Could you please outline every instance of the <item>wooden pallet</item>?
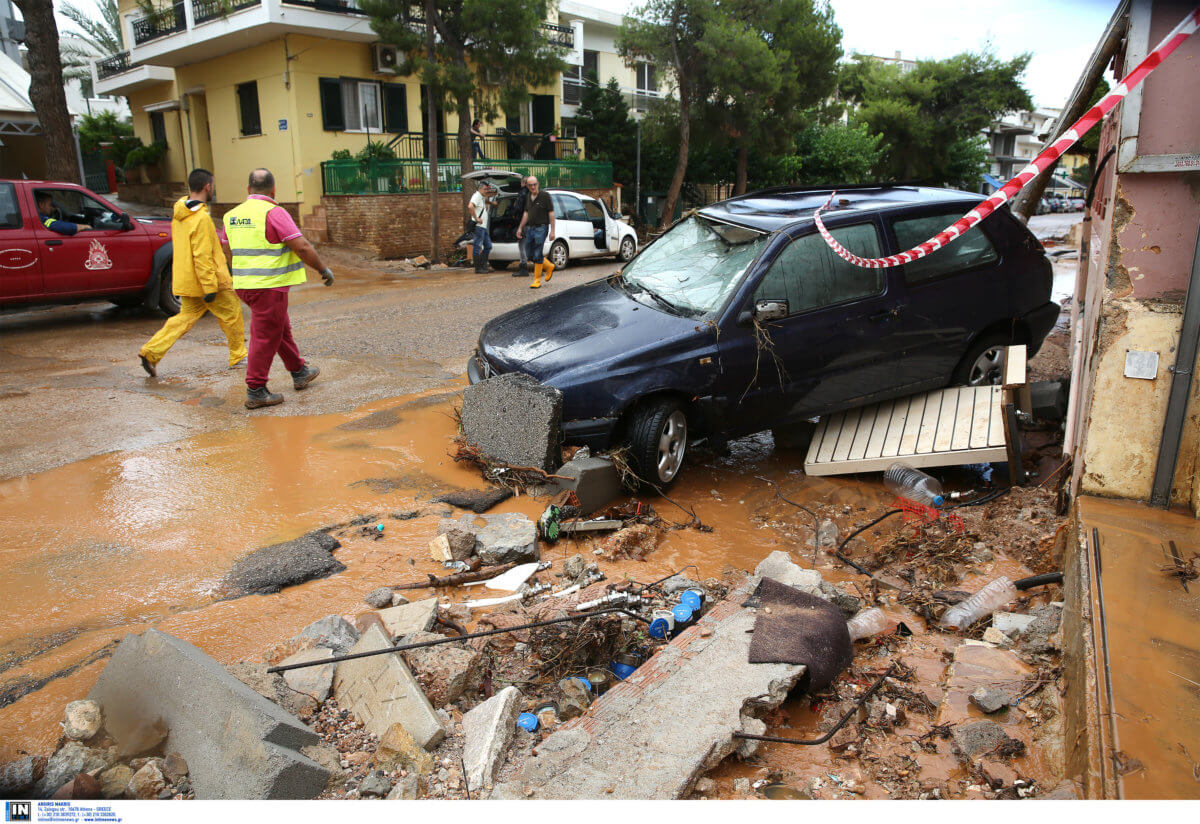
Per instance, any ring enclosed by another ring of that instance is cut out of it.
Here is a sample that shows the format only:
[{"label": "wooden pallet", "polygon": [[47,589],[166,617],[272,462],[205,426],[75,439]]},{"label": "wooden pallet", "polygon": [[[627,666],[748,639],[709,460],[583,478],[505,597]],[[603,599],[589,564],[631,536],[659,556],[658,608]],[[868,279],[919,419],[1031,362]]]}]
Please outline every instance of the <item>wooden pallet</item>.
[{"label": "wooden pallet", "polygon": [[809,447],[805,464],[806,474],[817,476],[883,471],[898,460],[916,468],[1005,461],[1019,468],[1020,449],[1016,432],[1014,396],[1024,383],[1025,346],[1011,347],[1006,355],[1004,386],[952,387],[850,410],[821,418]]}]

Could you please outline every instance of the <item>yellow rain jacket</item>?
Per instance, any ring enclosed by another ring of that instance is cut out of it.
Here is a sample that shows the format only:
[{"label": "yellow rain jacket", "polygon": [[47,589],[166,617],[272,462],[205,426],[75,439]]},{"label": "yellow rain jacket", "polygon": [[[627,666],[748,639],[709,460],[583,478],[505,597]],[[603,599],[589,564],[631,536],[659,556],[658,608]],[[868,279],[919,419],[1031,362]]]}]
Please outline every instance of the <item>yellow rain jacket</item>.
[{"label": "yellow rain jacket", "polygon": [[215,227],[205,202],[189,201],[185,196],[175,204],[171,226],[173,249],[173,262],[172,277],[174,293],[179,296],[202,297],[206,294],[233,289],[233,282]]}]

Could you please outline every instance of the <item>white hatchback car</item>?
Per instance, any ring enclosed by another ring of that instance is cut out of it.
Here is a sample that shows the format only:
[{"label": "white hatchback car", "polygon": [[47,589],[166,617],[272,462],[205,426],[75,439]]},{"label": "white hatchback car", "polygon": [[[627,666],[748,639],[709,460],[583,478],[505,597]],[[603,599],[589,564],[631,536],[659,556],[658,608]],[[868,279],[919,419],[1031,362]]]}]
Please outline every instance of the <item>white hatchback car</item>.
[{"label": "white hatchback car", "polygon": [[[604,201],[565,189],[545,189],[552,199],[556,221],[555,239],[546,241],[542,252],[559,270],[575,259],[615,256],[622,261],[629,261],[638,251],[638,239],[635,230],[624,219],[613,215]],[[505,263],[520,260],[519,241],[515,235],[521,216],[515,210],[515,201],[520,191],[521,174],[507,170],[479,169],[462,176],[465,181],[486,180],[498,189],[499,194],[491,215],[490,231],[493,247],[490,257],[491,262]]]}]

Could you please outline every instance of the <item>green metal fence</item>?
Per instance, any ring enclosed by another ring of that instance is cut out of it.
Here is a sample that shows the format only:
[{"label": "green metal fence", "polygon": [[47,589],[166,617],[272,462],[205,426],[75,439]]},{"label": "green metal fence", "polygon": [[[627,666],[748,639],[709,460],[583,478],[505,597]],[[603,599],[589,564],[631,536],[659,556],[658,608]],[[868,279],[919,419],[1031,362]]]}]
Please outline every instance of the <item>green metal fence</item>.
[{"label": "green metal fence", "polygon": [[[324,195],[372,195],[427,192],[429,188],[429,163],[418,160],[332,160],[321,163]],[[584,189],[610,188],[612,184],[612,166],[610,162],[583,161],[510,161],[491,160],[476,162],[476,170],[491,168],[538,176],[543,188]],[[439,191],[459,191],[461,186],[460,164],[454,161],[438,161]]]}]

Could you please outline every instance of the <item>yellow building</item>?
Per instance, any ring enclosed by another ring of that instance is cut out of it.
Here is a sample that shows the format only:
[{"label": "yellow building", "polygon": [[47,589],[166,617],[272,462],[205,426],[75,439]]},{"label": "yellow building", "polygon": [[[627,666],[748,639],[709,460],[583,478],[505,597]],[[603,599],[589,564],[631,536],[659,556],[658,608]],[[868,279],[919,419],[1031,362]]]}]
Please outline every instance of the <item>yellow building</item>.
[{"label": "yellow building", "polygon": [[[129,97],[135,134],[146,143],[163,142],[168,148],[156,174],[169,191],[177,191],[191,167],[213,170],[220,204],[241,200],[249,170],[263,165],[276,175],[278,200],[304,216],[321,202],[323,164],[337,149],[357,153],[371,139],[394,140],[398,156],[418,160],[424,156],[425,108],[420,80],[389,71],[389,54],[353,0],[185,0],[161,5],[158,14],[147,16],[135,0],[119,0],[125,51],[94,63],[96,91]],[[535,146],[505,137],[488,137],[483,150],[489,158],[576,161],[582,157],[582,141],[576,141],[568,121],[576,107],[562,105],[566,85],[557,79],[546,87],[534,90],[519,112],[508,112],[483,127],[492,136],[501,127],[518,134],[554,134],[560,139]],[[566,24],[559,24],[557,13],[542,26],[547,37],[564,48],[567,62],[583,65],[582,33],[588,22],[579,3],[573,15]],[[653,71],[623,66],[614,52],[604,54],[601,67],[634,90],[648,86]],[[439,154],[456,160],[457,114],[446,110],[437,129],[446,135]],[[613,21],[606,19],[596,24],[612,50]]]}]

